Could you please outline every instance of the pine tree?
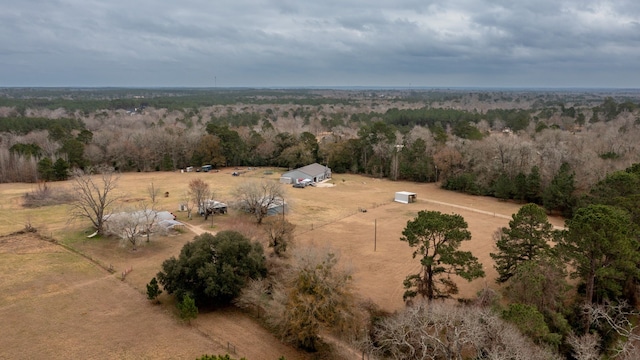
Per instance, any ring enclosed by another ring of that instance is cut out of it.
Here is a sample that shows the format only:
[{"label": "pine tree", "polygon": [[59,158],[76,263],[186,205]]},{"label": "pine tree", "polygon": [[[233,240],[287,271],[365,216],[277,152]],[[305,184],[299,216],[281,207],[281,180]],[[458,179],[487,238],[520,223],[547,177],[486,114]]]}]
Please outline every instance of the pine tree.
[{"label": "pine tree", "polygon": [[159,287],[156,277],[153,277],[150,282],[147,286],[147,298],[150,300],[157,300],[157,298],[162,292]]},{"label": "pine tree", "polygon": [[543,206],[549,211],[559,211],[563,216],[570,217],[576,202],[576,199],[574,195],[575,187],[574,175],[568,163],[563,163],[557,173],[543,193]]},{"label": "pine tree", "polygon": [[566,221],[568,230],[560,242],[559,247],[574,269],[572,276],[580,278],[586,286],[585,291],[585,303],[590,304],[606,298],[614,299],[623,294],[626,280],[630,279],[637,282],[640,277],[640,271],[637,265],[640,261],[640,255],[638,239],[638,228],[631,222],[629,214],[621,209],[605,205],[590,205],[576,211],[572,219]]},{"label": "pine tree", "polygon": [[495,267],[498,272],[499,276],[496,281],[500,283],[506,281],[514,275],[518,267],[521,263],[535,259],[542,253],[549,251],[550,247],[549,243],[553,238],[554,232],[551,223],[548,222],[546,212],[536,204],[526,204],[517,213],[513,215],[508,228],[504,227],[498,231],[496,243],[499,252],[489,254],[495,261]]},{"label": "pine tree", "polygon": [[502,200],[506,200],[511,199],[515,191],[514,185],[512,181],[506,173],[502,173],[498,178],[494,184],[493,188],[495,197]]},{"label": "pine tree", "polygon": [[471,252],[458,250],[462,242],[471,239],[471,234],[467,229],[467,224],[462,216],[455,214],[445,214],[435,211],[420,211],[415,219],[407,222],[401,241],[406,241],[414,250],[413,257],[420,256],[420,273],[408,275],[404,281],[405,292],[403,296],[404,301],[419,295],[430,300],[449,297],[458,292],[457,286],[449,275],[454,274],[468,281],[485,276],[482,265]]},{"label": "pine tree", "polygon": [[179,315],[181,319],[189,323],[198,316],[198,309],[193,298],[187,294],[183,298],[177,305],[179,311]]},{"label": "pine tree", "polygon": [[538,166],[533,166],[530,173],[527,177],[526,181],[525,200],[530,203],[533,203],[541,205],[542,204],[541,197],[541,177]]},{"label": "pine tree", "polygon": [[55,180],[55,172],[52,160],[48,157],[44,157],[38,162],[37,167],[40,180],[46,181],[50,181]]},{"label": "pine tree", "polygon": [[514,199],[521,201],[523,201],[526,199],[527,187],[527,178],[525,174],[521,172],[519,172],[516,176],[514,180]]},{"label": "pine tree", "polygon": [[55,180],[67,180],[69,176],[69,163],[63,159],[59,157],[53,165],[53,168]]}]

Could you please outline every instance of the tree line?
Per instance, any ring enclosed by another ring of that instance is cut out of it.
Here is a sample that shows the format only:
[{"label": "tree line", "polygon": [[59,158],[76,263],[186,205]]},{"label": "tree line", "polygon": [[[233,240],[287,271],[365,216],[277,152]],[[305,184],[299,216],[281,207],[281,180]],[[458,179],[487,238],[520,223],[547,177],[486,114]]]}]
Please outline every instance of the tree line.
[{"label": "tree line", "polygon": [[[336,173],[348,172],[408,181],[440,182],[448,189],[542,204],[550,210],[568,214],[575,200],[570,198],[557,202],[559,192],[568,197],[582,193],[609,173],[639,161],[636,140],[639,131],[638,110],[634,102],[624,98],[618,101],[611,97],[587,101],[575,96],[573,102],[559,101],[539,103],[538,95],[526,94],[510,103],[500,102],[498,95],[481,98],[478,94],[462,95],[457,93],[436,102],[426,96],[422,103],[408,96],[389,99],[365,93],[349,93],[352,98],[329,97],[316,105],[294,103],[308,96],[318,98],[316,94],[298,93],[298,99],[291,99],[293,92],[275,93],[254,91],[241,94],[254,100],[241,104],[176,109],[147,107],[139,113],[105,109],[87,114],[66,112],[67,117],[52,119],[25,115],[46,115],[31,108],[21,117],[15,108],[7,110],[0,120],[2,127],[0,149],[0,182],[65,180],[69,169],[108,165],[120,171],[170,171],[191,166],[274,166],[293,168],[315,162],[326,164]],[[496,101],[503,106],[522,105],[511,109],[491,108]]]}]

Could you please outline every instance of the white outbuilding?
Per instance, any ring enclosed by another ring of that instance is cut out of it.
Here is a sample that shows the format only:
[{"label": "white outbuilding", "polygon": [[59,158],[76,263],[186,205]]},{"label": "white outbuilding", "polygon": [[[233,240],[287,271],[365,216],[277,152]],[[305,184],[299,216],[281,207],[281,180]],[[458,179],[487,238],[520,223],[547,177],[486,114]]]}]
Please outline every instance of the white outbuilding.
[{"label": "white outbuilding", "polygon": [[401,192],[396,192],[395,195],[394,201],[407,204],[412,203],[416,201],[417,195],[416,193],[404,191],[399,191]]}]

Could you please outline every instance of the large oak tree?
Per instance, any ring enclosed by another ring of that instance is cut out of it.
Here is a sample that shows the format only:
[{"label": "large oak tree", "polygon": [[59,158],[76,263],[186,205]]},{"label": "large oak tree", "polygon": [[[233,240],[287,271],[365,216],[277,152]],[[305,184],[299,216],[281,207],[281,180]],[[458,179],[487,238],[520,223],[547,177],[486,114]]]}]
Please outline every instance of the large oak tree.
[{"label": "large oak tree", "polygon": [[194,299],[197,305],[225,305],[236,297],[249,279],[257,279],[266,275],[265,259],[262,246],[258,243],[253,243],[241,234],[234,231],[223,231],[214,236],[208,232],[195,237],[193,241],[184,245],[178,258],[172,257],[162,263],[162,271],[157,274],[158,280],[169,294],[175,294],[180,300],[188,294]]}]

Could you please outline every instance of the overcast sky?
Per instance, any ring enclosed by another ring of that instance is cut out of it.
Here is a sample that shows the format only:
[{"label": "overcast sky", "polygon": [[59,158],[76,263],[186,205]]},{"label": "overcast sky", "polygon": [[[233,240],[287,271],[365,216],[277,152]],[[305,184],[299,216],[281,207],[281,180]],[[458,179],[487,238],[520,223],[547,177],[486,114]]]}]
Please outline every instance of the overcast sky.
[{"label": "overcast sky", "polygon": [[405,87],[559,87],[640,88],[640,0],[597,1],[589,0],[279,0],[0,0],[0,86],[120,86],[215,87],[380,86]]}]

